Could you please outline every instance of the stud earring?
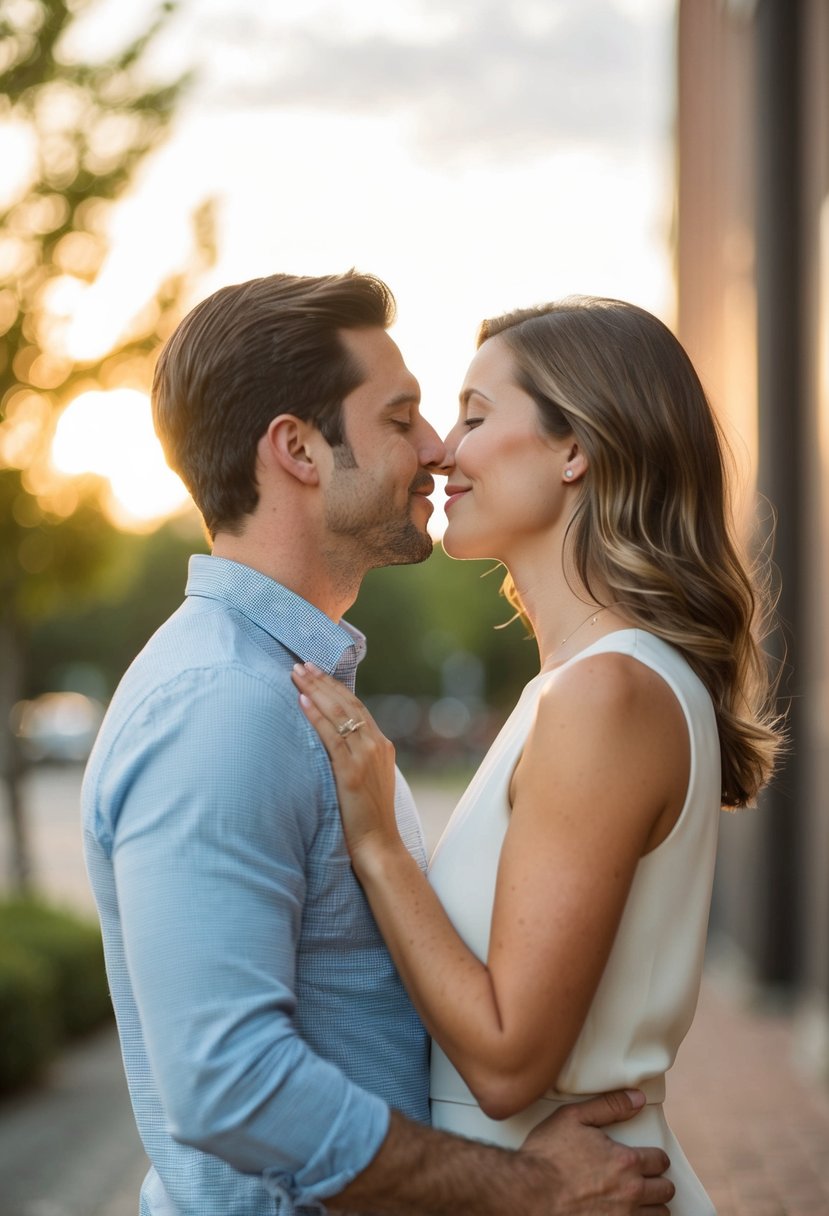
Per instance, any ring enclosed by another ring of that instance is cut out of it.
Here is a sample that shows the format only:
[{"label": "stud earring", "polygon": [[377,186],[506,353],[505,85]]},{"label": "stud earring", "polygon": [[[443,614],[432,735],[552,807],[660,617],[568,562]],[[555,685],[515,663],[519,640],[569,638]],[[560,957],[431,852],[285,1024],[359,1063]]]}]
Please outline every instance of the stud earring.
[{"label": "stud earring", "polygon": [[568,467],[564,472],[565,478],[569,480],[574,476],[574,471]]}]

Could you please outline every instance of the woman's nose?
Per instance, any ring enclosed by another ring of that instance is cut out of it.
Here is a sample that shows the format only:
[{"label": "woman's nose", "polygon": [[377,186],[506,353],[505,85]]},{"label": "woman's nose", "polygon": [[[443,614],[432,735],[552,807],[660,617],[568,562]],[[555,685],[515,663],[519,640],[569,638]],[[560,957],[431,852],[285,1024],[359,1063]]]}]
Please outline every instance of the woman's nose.
[{"label": "woman's nose", "polygon": [[457,423],[447,434],[443,442],[445,456],[444,463],[446,468],[450,469],[454,467],[455,463],[455,455],[459,441],[458,428]]}]

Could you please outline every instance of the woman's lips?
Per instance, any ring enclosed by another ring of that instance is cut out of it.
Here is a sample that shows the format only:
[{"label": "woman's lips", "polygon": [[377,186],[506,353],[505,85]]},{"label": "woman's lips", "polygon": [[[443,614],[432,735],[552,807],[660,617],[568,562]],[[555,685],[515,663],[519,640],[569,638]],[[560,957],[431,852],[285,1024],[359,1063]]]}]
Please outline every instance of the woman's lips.
[{"label": "woman's lips", "polygon": [[467,488],[455,487],[447,487],[446,490],[447,498],[444,509],[447,510],[452,505],[469,492]]}]

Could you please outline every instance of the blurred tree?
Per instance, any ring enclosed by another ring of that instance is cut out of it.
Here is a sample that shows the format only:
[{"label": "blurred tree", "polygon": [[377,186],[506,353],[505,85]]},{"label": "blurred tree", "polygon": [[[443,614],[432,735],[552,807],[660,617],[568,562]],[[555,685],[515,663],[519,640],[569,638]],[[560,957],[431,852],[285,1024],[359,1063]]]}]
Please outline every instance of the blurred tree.
[{"label": "blurred tree", "polygon": [[[94,600],[79,601],[64,610],[43,615],[34,624],[31,631],[32,653],[25,696],[30,697],[66,687],[109,698],[130,662],[157,629],[183,601],[189,554],[208,551],[200,520],[193,509],[192,514],[171,520],[149,534],[119,534],[117,549],[107,567],[105,579],[99,580]],[[78,679],[86,672],[85,687]]]},{"label": "blurred tree", "polygon": [[403,771],[413,773],[422,768],[457,772],[474,770],[529,679],[538,672],[537,645],[499,591],[504,569],[493,562],[453,561],[438,545],[430,560],[419,565],[370,571],[347,618],[367,634],[369,649],[356,677],[358,693],[365,697],[381,728],[393,739]]},{"label": "blurred tree", "polygon": [[213,255],[210,204],[195,215],[196,248],[189,267],[162,284],[153,300],[135,300],[136,315],[114,350],[105,357],[78,363],[67,350],[65,298],[96,281],[109,249],[108,223],[112,207],[131,183],[137,168],[164,136],[187,78],[157,83],[149,70],[151,44],[173,16],[175,4],[163,4],[137,39],[105,61],[85,62],[67,48],[74,19],[91,6],[90,0],[3,0],[0,16],[0,123],[19,134],[30,151],[30,167],[16,194],[4,181],[5,209],[0,214],[0,769],[7,796],[13,844],[13,884],[23,889],[30,878],[24,818],[20,795],[21,757],[9,724],[9,713],[24,687],[32,623],[86,593],[117,541],[98,506],[99,483],[58,480],[50,467],[49,450],[57,418],[69,401],[88,388],[147,387],[151,354],[178,318],[191,279]]},{"label": "blurred tree", "polygon": [[482,661],[485,681],[482,691],[490,705],[502,712],[513,706],[525,683],[538,671],[538,648],[518,619],[504,628],[515,617],[512,607],[498,592],[505,570],[492,562],[452,561],[438,544],[430,560],[420,565],[379,569],[369,573],[348,619],[368,635],[368,653],[359,670],[359,691],[366,696],[389,693],[438,697],[453,690],[446,686],[447,673],[451,679],[452,657],[467,654]]}]

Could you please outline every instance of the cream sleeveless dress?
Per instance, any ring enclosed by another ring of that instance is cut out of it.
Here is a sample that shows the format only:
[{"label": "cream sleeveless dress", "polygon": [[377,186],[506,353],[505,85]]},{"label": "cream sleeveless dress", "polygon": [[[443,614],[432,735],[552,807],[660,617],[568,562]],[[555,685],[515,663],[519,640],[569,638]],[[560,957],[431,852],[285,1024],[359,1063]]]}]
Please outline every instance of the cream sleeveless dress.
[{"label": "cream sleeveless dress", "polygon": [[[605,651],[629,655],[658,673],[673,691],[683,711],[690,735],[690,779],[685,803],[675,827],[663,843],[640,860],[609,959],[580,1034],[558,1078],[556,1089],[516,1116],[498,1122],[487,1117],[442,1050],[433,1043],[431,1074],[432,1121],[435,1127],[509,1147],[518,1147],[532,1128],[561,1104],[613,1089],[637,1087],[645,1092],[648,1105],[633,1119],[606,1131],[625,1144],[661,1146],[672,1160],[669,1176],[677,1188],[671,1216],[710,1216],[715,1211],[663,1116],[665,1076],[691,1023],[698,998],[712,886],[720,806],[720,749],[713,705],[707,691],[678,651],[653,635],[637,628],[610,633],[572,658],[566,667]],[[486,959],[500,850],[509,821],[509,784],[531,728],[539,696],[556,671],[538,674],[528,685],[452,816],[430,862],[430,881],[463,941],[482,960]]]}]

